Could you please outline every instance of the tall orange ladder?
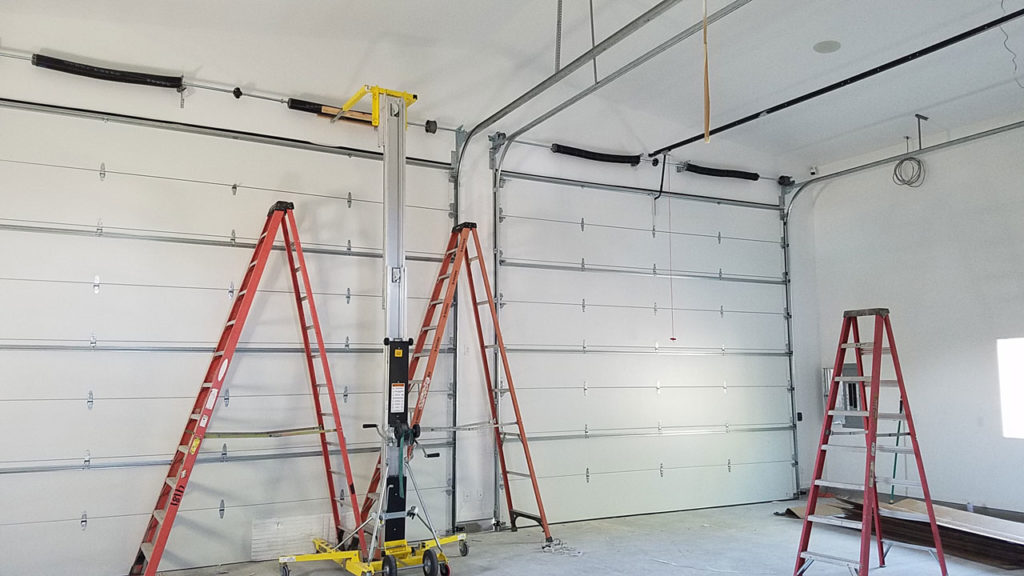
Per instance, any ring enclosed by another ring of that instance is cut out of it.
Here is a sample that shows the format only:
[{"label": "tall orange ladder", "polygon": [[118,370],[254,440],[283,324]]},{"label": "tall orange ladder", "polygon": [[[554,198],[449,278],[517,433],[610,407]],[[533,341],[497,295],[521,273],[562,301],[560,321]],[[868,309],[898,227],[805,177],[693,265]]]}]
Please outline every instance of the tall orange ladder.
[{"label": "tall orange ladder", "polygon": [[[311,433],[319,436],[332,512],[339,542],[342,538],[341,522],[344,498],[338,492],[334,475],[343,478],[341,489],[347,491],[355,526],[361,526],[361,511],[357,505],[354,483],[335,393],[307,269],[299,238],[291,202],[277,202],[271,208],[218,342],[202,384],[179,441],[166,478],[160,489],[156,503],[129,575],[155,575],[204,438],[242,331],[279,230],[283,238],[301,328],[303,345],[317,421],[317,427],[279,431],[268,435],[283,435]],[[331,448],[340,451],[341,469],[332,463]],[[366,551],[364,539],[358,538],[364,556]],[[328,398],[329,408],[323,406],[323,397]],[[325,417],[333,428],[325,426]]]},{"label": "tall orange ladder", "polygon": [[[794,575],[802,575],[815,561],[847,567],[854,576],[868,576],[871,556],[871,536],[874,529],[879,567],[885,567],[885,553],[878,500],[877,485],[916,487],[922,491],[935,547],[927,549],[937,558],[942,576],[947,576],[947,571],[929,489],[889,317],[889,310],[884,308],[845,311],[830,385],[827,405],[808,499]],[[859,557],[852,559],[808,550],[812,528],[819,523],[855,528],[861,532]],[[815,514],[821,487],[863,492],[862,520],[858,521]],[[836,482],[823,479],[826,453],[844,450],[866,451],[863,484]],[[919,481],[876,476],[876,457],[877,453],[905,454],[915,456]],[[853,383],[858,387],[858,410],[837,409],[837,401],[841,393],[840,384]],[[893,413],[878,412],[882,387],[897,388],[900,402],[898,411]],[[833,428],[836,416],[863,418],[863,430]],[[873,341],[861,341],[858,320],[861,316],[874,319]],[[843,435],[865,435],[865,444],[859,446],[830,442],[834,438]],[[843,375],[844,360],[847,350],[854,350],[857,371],[854,375]],[[878,432],[879,420],[906,422],[906,431],[898,427],[896,432]],[[896,379],[881,379],[883,355],[890,355]],[[864,355],[871,355],[871,374],[864,374]],[[900,437],[909,437],[910,445],[899,446]],[[895,439],[895,445],[880,443],[879,439]]]},{"label": "tall orange ladder", "polygon": [[[545,512],[509,365],[506,349],[498,321],[497,309],[484,263],[476,223],[466,222],[453,227],[426,309],[423,324],[416,338],[409,367],[410,385],[418,387],[417,400],[410,421],[410,426],[418,425],[423,414],[433,374],[443,343],[443,336],[461,273],[465,269],[474,316],[488,396],[493,427],[511,529],[517,530],[517,520],[521,518],[534,521],[542,527],[547,543],[553,542]],[[507,388],[496,389],[491,378],[491,371],[482,327],[480,307],[486,305],[493,323],[495,336]],[[536,513],[513,507],[509,475],[530,478],[536,506]],[[505,454],[507,449],[506,440],[510,435],[521,443],[527,471],[508,471]],[[515,422],[498,422],[498,401],[503,393],[508,393],[515,415]],[[366,494],[376,494],[381,478],[381,463],[379,458]],[[369,495],[364,501],[362,512],[364,517],[370,515],[374,501]],[[478,300],[477,282],[480,282],[484,298]],[[481,279],[474,278],[474,263]],[[515,431],[502,430],[508,426],[515,426]]]}]

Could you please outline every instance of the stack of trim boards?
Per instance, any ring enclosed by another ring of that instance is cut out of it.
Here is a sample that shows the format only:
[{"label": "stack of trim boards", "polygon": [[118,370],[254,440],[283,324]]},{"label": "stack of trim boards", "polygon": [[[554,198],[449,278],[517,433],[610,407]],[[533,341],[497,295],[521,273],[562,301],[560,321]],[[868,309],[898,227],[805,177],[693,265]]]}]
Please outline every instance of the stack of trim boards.
[{"label": "stack of trim boards", "polygon": [[[1016,522],[938,505],[933,505],[944,551],[966,559],[1006,569],[1024,568],[1024,523]],[[903,499],[891,504],[880,503],[882,522],[882,533],[886,539],[915,545],[928,546],[932,544],[931,534],[923,502],[912,499]],[[839,498],[829,502],[828,512],[819,512],[859,521],[863,505],[859,499]],[[788,509],[787,514],[801,518],[804,511],[802,506]]]}]

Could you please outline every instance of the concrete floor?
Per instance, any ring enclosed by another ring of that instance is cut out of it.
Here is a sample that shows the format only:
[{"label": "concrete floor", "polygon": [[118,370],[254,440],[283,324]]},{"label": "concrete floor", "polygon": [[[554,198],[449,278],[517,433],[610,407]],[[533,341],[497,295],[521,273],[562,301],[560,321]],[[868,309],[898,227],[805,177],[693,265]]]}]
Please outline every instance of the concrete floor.
[{"label": "concrete floor", "polygon": [[[551,526],[553,535],[563,541],[565,548],[555,552],[542,552],[540,529],[526,529],[515,532],[469,534],[470,554],[459,558],[456,546],[450,548],[452,575],[483,575],[500,576],[609,574],[613,573],[680,576],[713,574],[784,575],[792,573],[801,527],[799,520],[774,516],[773,512],[784,510],[791,502],[772,503],[593,521]],[[884,576],[939,575],[938,563],[926,552],[893,547],[888,556]],[[855,531],[827,526],[815,526],[811,550],[853,558],[859,548],[859,537]],[[176,576],[279,576],[279,565],[275,562],[238,564],[165,573]],[[950,576],[1000,575],[1021,576],[1024,570],[1006,571],[954,557],[946,557]],[[291,566],[292,576],[339,576],[346,573],[329,564],[296,564]],[[847,569],[818,563],[810,568],[806,576],[849,576]],[[421,572],[409,570],[410,575]]]}]

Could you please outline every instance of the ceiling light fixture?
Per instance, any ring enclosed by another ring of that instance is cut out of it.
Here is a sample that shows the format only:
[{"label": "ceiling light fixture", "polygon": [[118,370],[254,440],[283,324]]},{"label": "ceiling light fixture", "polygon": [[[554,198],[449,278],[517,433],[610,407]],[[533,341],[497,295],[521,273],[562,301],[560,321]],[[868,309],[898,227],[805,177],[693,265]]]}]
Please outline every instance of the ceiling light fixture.
[{"label": "ceiling light fixture", "polygon": [[827,54],[837,52],[841,47],[840,42],[833,40],[825,40],[814,44],[813,49],[816,53]]}]

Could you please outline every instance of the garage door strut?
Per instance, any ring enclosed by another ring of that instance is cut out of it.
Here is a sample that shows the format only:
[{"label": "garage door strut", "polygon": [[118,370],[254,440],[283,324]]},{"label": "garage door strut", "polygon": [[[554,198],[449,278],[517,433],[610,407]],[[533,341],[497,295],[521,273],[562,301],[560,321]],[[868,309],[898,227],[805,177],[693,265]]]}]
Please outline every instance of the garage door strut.
[{"label": "garage door strut", "polygon": [[[418,425],[422,417],[431,381],[443,342],[443,336],[461,272],[465,269],[469,288],[482,363],[490,406],[491,415],[511,530],[517,530],[517,519],[533,520],[543,528],[546,543],[553,542],[545,512],[507,357],[507,353],[498,321],[497,310],[484,262],[481,258],[482,252],[475,222],[465,222],[453,228],[425,313],[423,324],[416,338],[409,369],[410,387],[418,387],[417,399],[410,421],[410,426]],[[506,384],[505,388],[496,389],[492,380],[487,351],[490,346],[485,344],[480,309],[485,305],[492,320],[498,349]],[[513,506],[509,476],[530,478],[536,506],[536,513],[518,509]],[[527,471],[512,471],[507,468],[505,453],[507,446],[505,441],[509,436],[518,440],[523,450]],[[507,393],[515,414],[515,422],[498,422],[498,403],[502,394]],[[376,494],[381,478],[381,463],[379,459],[366,494]],[[368,497],[363,503],[363,516],[368,515],[373,507],[374,501]],[[483,293],[478,300],[478,281]],[[474,269],[478,270],[479,280],[475,278]],[[505,427],[515,427],[506,432]],[[419,370],[423,375],[416,377]]]},{"label": "garage door strut", "polygon": [[[345,439],[339,415],[337,402],[306,264],[299,239],[291,202],[277,202],[271,208],[221,335],[175,453],[129,574],[153,576],[156,572],[182,499],[184,495],[230,365],[279,229],[283,238],[298,314],[317,423],[315,428],[287,431],[292,432],[306,431],[319,435],[334,523],[341,541],[343,502],[348,499],[355,526],[361,526],[361,521]],[[332,463],[330,449],[340,450],[341,469]],[[348,490],[347,498],[338,493],[334,476],[343,478],[342,490]],[[365,542],[359,538],[359,545],[365,555]],[[325,398],[330,406],[321,406]]]},{"label": "garage door strut", "polygon": [[[891,327],[888,308],[845,311],[829,392],[828,402],[819,443],[794,574],[800,576],[816,561],[847,567],[854,576],[867,576],[871,557],[871,536],[874,529],[880,567],[884,567],[887,550],[882,534],[877,491],[877,484],[916,488],[922,491],[927,513],[919,518],[930,523],[934,548],[927,548],[936,558],[943,576],[948,575],[932,502]],[[812,527],[820,523],[858,529],[861,533],[859,559],[850,559],[808,550]],[[826,481],[822,478],[826,454],[836,449],[866,450],[864,484]],[[815,511],[821,488],[863,492],[862,519],[858,521],[825,515],[816,515]],[[877,452],[913,455],[916,461],[919,481],[875,476]],[[840,384],[857,386],[860,410],[837,409],[837,399],[841,394]],[[879,413],[881,387],[898,388],[900,407],[896,413]],[[863,418],[863,430],[833,429],[835,416]],[[874,317],[874,334],[871,342],[861,342],[858,324],[859,317]],[[836,436],[864,434],[866,441],[863,446],[829,442]],[[844,360],[847,350],[855,350],[856,375],[843,375]],[[890,355],[896,379],[881,379],[882,355]],[[896,426],[896,432],[878,431],[878,420],[893,421],[906,424],[906,431]],[[871,354],[871,371],[868,376],[864,371],[864,356]],[[894,439],[895,445],[879,444],[879,439]],[[910,445],[899,446],[899,438],[909,437]]]}]

